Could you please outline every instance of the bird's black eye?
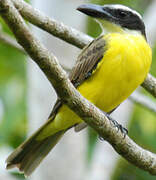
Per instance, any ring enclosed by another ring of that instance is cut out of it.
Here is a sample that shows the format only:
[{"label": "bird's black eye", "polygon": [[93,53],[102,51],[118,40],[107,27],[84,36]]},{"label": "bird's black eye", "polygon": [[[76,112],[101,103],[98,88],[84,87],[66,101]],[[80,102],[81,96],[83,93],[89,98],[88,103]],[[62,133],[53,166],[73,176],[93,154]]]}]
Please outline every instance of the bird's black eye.
[{"label": "bird's black eye", "polygon": [[127,13],[124,11],[121,10],[117,12],[117,17],[122,18],[123,18],[127,17]]}]

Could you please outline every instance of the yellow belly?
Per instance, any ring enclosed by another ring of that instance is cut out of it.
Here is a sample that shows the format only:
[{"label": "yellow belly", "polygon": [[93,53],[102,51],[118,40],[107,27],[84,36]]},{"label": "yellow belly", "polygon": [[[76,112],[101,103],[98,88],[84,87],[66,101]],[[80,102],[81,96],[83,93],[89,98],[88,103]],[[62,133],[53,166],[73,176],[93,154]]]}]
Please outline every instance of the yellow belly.
[{"label": "yellow belly", "polygon": [[[119,105],[122,102],[143,82],[149,70],[151,63],[151,50],[144,38],[140,35],[121,34],[113,33],[115,34],[110,34],[103,36],[107,43],[107,49],[103,58],[100,62],[90,78],[89,78],[78,87],[78,90],[83,96],[102,110],[106,112],[109,112]],[[42,137],[47,136],[47,132],[52,134],[62,129],[66,129],[77,123],[83,121],[73,112],[64,104],[60,109],[53,122],[47,128],[42,134]]]},{"label": "yellow belly", "polygon": [[82,95],[93,103],[98,107],[104,111],[109,112],[119,105],[123,101],[143,82],[149,70],[151,63],[151,50],[150,48],[142,36],[137,36],[126,34],[114,34],[108,35],[104,37],[108,43],[107,51],[106,51],[104,56],[93,75],[81,85],[78,89]]}]

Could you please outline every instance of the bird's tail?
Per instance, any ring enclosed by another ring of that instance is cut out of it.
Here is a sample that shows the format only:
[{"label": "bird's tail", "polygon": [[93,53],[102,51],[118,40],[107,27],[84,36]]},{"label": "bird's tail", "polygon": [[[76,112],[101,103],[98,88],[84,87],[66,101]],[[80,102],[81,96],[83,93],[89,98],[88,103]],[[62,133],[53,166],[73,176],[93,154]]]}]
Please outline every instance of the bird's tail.
[{"label": "bird's tail", "polygon": [[47,123],[43,126],[34,134],[27,140],[16,149],[6,160],[7,166],[6,168],[9,169],[16,167],[19,168],[20,171],[23,172],[25,176],[29,176],[37,167],[40,163],[54,146],[55,146],[66,130],[62,130],[55,133],[45,138],[40,140],[41,139],[36,138],[45,127],[48,123]]}]

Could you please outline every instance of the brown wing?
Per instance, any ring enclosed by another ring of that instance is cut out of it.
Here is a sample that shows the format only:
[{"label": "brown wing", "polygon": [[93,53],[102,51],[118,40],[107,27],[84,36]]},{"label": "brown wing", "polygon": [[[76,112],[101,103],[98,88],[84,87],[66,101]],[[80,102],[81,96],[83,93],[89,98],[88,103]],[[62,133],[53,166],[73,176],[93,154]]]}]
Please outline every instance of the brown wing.
[{"label": "brown wing", "polygon": [[86,46],[78,57],[76,64],[72,70],[69,76],[69,77],[71,81],[74,85],[76,87],[80,85],[84,80],[90,77],[93,71],[102,58],[106,49],[105,41],[103,37],[104,36],[101,36],[91,42],[88,46]]},{"label": "brown wing", "polygon": [[[90,77],[93,71],[102,58],[106,49],[105,42],[103,36],[101,36],[94,40],[83,49],[81,53],[78,57],[76,64],[72,70],[69,76],[69,78],[75,87],[79,86],[84,80]],[[59,108],[61,107],[62,103],[60,99],[58,98],[52,111],[50,115],[51,118],[49,119],[53,119],[55,116]]]}]

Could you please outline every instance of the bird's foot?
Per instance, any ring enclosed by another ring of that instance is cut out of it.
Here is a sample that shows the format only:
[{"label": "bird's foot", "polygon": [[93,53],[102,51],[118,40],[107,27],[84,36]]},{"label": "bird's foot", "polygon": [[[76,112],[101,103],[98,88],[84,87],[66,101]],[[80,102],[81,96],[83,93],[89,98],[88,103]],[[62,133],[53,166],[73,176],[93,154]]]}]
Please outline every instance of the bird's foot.
[{"label": "bird's foot", "polygon": [[128,130],[125,128],[115,120],[111,117],[110,116],[110,115],[106,113],[107,114],[105,114],[110,121],[111,122],[113,123],[114,127],[118,128],[117,129],[117,131],[121,130],[119,131],[122,133],[124,137],[125,138],[128,133]]}]

